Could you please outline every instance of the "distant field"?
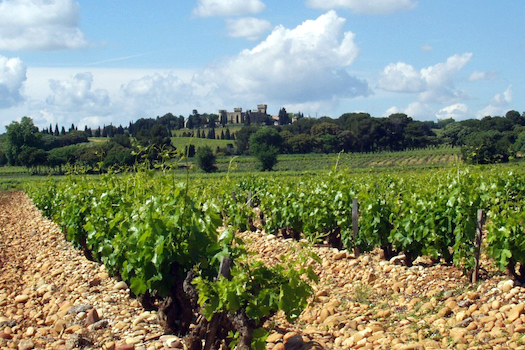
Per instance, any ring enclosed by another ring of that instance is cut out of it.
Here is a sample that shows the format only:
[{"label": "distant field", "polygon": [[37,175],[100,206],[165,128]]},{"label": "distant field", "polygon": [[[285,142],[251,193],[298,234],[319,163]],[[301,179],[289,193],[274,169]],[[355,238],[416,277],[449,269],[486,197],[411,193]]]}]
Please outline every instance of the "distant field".
[{"label": "distant field", "polygon": [[203,146],[209,146],[214,152],[217,147],[224,148],[228,146],[228,144],[234,145],[235,140],[227,140],[205,139],[201,138],[181,137],[171,137],[172,143],[178,150],[184,150],[186,146],[190,145],[194,145],[197,149]]},{"label": "distant field", "polygon": [[93,142],[97,143],[108,142],[109,140],[109,138],[105,137],[91,137],[87,139],[90,141],[88,142]]},{"label": "distant field", "polygon": [[[215,131],[216,135],[220,135],[222,131],[226,132],[226,129],[229,129],[231,134],[232,134],[238,131],[245,125],[241,124],[238,124],[240,125],[229,125],[225,127],[219,126],[215,128]],[[195,136],[196,135],[198,131],[198,129],[179,129],[181,130],[176,130],[172,132],[174,136],[180,137],[183,133],[193,132]],[[205,131],[207,133],[206,134],[212,129],[208,128],[201,128],[200,130],[201,132]]]}]

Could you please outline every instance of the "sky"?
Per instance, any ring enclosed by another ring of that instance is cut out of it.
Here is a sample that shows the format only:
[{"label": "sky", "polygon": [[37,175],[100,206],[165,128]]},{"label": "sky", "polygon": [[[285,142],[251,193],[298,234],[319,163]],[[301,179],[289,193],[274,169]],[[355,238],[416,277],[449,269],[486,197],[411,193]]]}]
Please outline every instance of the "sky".
[{"label": "sky", "polygon": [[268,113],[276,115],[281,108],[313,117],[329,116],[335,118],[344,113],[366,112],[375,117],[385,117],[393,113],[405,113],[416,120],[463,119],[503,116],[509,110],[525,111],[525,27],[522,22],[525,14],[525,3],[521,0],[438,0],[149,0],[0,0],[0,127],[29,115],[40,128],[53,124],[82,126],[125,125],[140,118],[154,118],[168,113],[187,116],[195,109],[202,113],[218,113],[219,109],[256,109],[258,104],[268,104]]}]

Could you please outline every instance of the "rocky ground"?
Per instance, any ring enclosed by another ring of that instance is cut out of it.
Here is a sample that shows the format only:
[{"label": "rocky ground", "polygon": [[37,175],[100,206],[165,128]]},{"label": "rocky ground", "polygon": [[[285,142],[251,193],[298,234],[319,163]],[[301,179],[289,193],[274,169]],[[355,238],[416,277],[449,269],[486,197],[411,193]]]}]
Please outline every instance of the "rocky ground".
[{"label": "rocky ground", "polygon": [[[452,348],[463,349],[525,348],[525,288],[517,285],[485,262],[481,281],[473,286],[460,271],[450,266],[432,265],[423,259],[410,268],[401,264],[402,258],[384,261],[379,251],[355,257],[347,252],[318,246],[312,250],[322,258],[322,264],[312,264],[320,277],[314,299],[295,324],[288,324],[281,314],[266,323],[271,332],[267,342],[267,349],[429,349]],[[71,349],[80,348],[103,349],[142,349],[183,348],[183,344],[176,337],[163,334],[154,312],[146,312],[136,300],[130,297],[127,286],[107,274],[103,266],[87,260],[66,241],[57,226],[41,216],[23,193],[0,194],[0,348],[5,349]],[[249,249],[257,252],[257,257],[270,264],[278,263],[282,254],[292,255],[303,249],[299,243],[256,232],[241,234]]]}]

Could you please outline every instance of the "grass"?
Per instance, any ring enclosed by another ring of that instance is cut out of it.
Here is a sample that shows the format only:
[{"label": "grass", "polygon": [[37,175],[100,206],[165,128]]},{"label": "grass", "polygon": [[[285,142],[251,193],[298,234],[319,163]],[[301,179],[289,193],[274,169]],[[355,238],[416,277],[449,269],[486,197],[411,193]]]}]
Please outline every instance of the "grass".
[{"label": "grass", "polygon": [[354,300],[361,304],[370,304],[370,302],[369,298],[371,297],[373,293],[373,289],[369,285],[358,282],[354,284]]},{"label": "grass", "polygon": [[95,143],[100,143],[109,142],[109,138],[105,137],[91,137],[87,139],[89,140],[87,141]]},{"label": "grass", "polygon": [[[220,125],[215,128],[215,131],[216,135],[220,135],[221,131],[226,131],[226,129],[229,129],[231,134],[233,134],[241,129],[244,125],[245,124],[231,124],[233,125],[228,125],[224,128]],[[179,137],[184,133],[193,132],[196,136],[198,129],[180,129],[178,130],[172,131],[172,134],[177,137]],[[200,128],[201,134],[204,130],[205,131],[207,135],[211,129],[212,128]]]},{"label": "grass", "polygon": [[197,150],[199,147],[208,146],[214,151],[215,151],[217,147],[224,148],[228,147],[228,144],[231,144],[233,148],[235,141],[231,140],[204,139],[202,138],[180,137],[171,137],[172,144],[176,147],[176,149],[181,151],[185,150],[185,146],[194,145]]}]

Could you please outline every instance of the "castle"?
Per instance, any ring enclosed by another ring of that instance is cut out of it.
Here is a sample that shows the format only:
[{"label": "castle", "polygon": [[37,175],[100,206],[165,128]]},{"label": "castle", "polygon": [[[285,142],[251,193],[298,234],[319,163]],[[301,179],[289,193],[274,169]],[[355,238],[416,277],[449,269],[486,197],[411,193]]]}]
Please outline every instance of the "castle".
[{"label": "castle", "polygon": [[267,104],[257,104],[257,111],[248,110],[245,112],[242,111],[242,108],[234,108],[234,112],[228,112],[225,110],[219,110],[219,121],[225,120],[223,118],[227,119],[227,123],[234,124],[244,124],[247,117],[251,120],[259,119],[255,117],[262,116],[267,117]]}]

